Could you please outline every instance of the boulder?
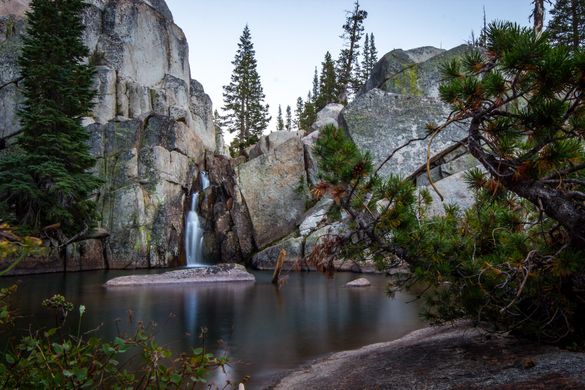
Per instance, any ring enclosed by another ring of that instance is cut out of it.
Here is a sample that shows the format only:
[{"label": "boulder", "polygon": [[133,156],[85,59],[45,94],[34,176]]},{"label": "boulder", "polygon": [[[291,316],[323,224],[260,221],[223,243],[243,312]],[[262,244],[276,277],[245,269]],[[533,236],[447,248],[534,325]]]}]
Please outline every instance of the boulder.
[{"label": "boulder", "polygon": [[338,221],[331,224],[318,229],[306,237],[305,244],[305,256],[310,256],[313,251],[317,245],[323,244],[326,240],[330,239],[334,239],[338,237],[343,237],[351,232],[350,228],[343,221]]},{"label": "boulder", "polygon": [[359,278],[346,283],[347,288],[348,287],[367,287],[371,286],[371,284],[369,280],[365,278]]},{"label": "boulder", "polygon": [[[448,107],[435,98],[422,96],[413,96],[401,95],[377,89],[373,89],[358,97],[343,110],[342,115],[344,126],[351,138],[361,150],[370,152],[375,167],[377,167],[396,149],[414,139],[421,138],[428,134],[426,127],[428,123],[440,123],[447,118],[450,112]],[[386,177],[392,174],[407,176],[413,172],[427,160],[426,149],[428,144],[428,140],[412,142],[399,151],[379,172],[381,176]],[[442,150],[465,137],[467,132],[456,125],[451,125],[442,131],[434,140],[431,146],[431,155]]]},{"label": "boulder", "polygon": [[251,264],[255,269],[264,270],[272,270],[275,268],[277,260],[281,250],[284,249],[286,253],[284,269],[290,269],[298,267],[299,270],[303,268],[303,253],[304,239],[301,237],[293,237],[291,238],[284,239],[275,245],[267,248],[256,254],[252,258]]},{"label": "boulder", "polygon": [[[475,202],[475,197],[473,193],[468,187],[467,183],[464,179],[467,171],[462,171],[434,183],[436,187],[444,198],[442,203],[439,196],[431,186],[426,186],[433,199],[433,201],[428,211],[428,216],[444,215],[444,206],[447,204],[452,204],[458,206],[461,211],[464,211],[471,207]],[[483,170],[482,166],[478,166],[478,168]]]},{"label": "boulder", "polygon": [[321,226],[322,223],[326,221],[328,213],[334,203],[333,199],[329,198],[322,198],[318,203],[305,213],[303,220],[299,226],[299,231],[301,236],[305,237],[307,236]]},{"label": "boulder", "polygon": [[304,154],[307,176],[308,182],[311,186],[315,186],[319,182],[318,177],[319,168],[318,167],[318,158],[313,149],[315,144],[319,138],[320,134],[319,129],[302,138],[302,141],[304,149]]},{"label": "boulder", "polygon": [[219,265],[185,269],[167,272],[160,274],[135,275],[118,277],[108,281],[103,285],[108,288],[130,287],[139,286],[174,285],[179,284],[183,285],[190,284],[215,283],[238,282],[255,282],[255,276],[246,271],[244,266],[237,264],[221,264]]},{"label": "boulder", "polygon": [[339,118],[340,114],[344,107],[342,104],[334,103],[330,103],[317,113],[316,120],[312,125],[311,128],[312,131],[317,131],[327,125],[332,125],[339,128]]},{"label": "boulder", "polygon": [[239,188],[244,201],[248,209],[253,228],[255,242],[258,248],[263,248],[294,231],[304,215],[308,192],[304,158],[304,149],[300,138],[294,137],[277,146],[269,152],[236,167]]},{"label": "boulder", "polygon": [[445,50],[427,46],[408,50],[396,49],[383,56],[373,68],[370,78],[360,92],[362,94],[376,88],[389,92],[413,96],[424,96],[439,97],[438,88],[441,80],[440,65],[454,58],[461,56],[471,48],[467,45],[461,45],[449,50]]},{"label": "boulder", "polygon": [[260,138],[260,140],[254,145],[248,148],[247,153],[248,159],[253,159],[259,156],[269,153],[282,144],[286,142],[291,139],[301,139],[304,133],[300,131],[276,131],[269,134]]}]

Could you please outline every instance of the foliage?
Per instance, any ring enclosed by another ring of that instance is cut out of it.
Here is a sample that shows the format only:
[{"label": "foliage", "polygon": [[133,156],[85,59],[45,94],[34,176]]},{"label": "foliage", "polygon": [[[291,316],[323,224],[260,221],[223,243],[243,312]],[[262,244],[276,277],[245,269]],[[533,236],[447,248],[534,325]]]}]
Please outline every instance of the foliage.
[{"label": "foliage", "polygon": [[285,127],[287,131],[292,131],[292,125],[293,121],[292,116],[292,110],[290,106],[291,105],[287,105],[286,110]]},{"label": "foliage", "polygon": [[285,125],[283,117],[282,110],[281,106],[279,105],[278,109],[278,113],[277,120],[276,129],[277,131],[281,131],[285,129]]},{"label": "foliage", "polygon": [[547,27],[547,33],[551,36],[551,41],[558,45],[564,45],[574,51],[583,50],[585,47],[585,2],[581,0],[557,0],[554,6],[550,11],[550,20]]},{"label": "foliage", "polygon": [[378,56],[377,49],[375,45],[375,38],[373,33],[365,35],[364,47],[362,57],[359,76],[357,78],[358,83],[360,88],[366,83],[369,78],[374,67],[378,60]]},{"label": "foliage", "polygon": [[232,155],[240,154],[246,147],[255,144],[259,139],[271,119],[268,113],[269,106],[262,104],[265,98],[257,69],[257,63],[249,27],[246,25],[240,38],[237,51],[233,62],[234,68],[230,83],[224,87],[224,105],[223,109],[226,114],[222,118],[222,126],[228,129],[232,133],[237,133],[236,137],[230,148]]},{"label": "foliage", "polygon": [[[417,190],[412,183],[393,176],[382,180],[372,168],[369,156],[363,154],[340,130],[326,126],[315,147],[320,163],[320,177],[324,180],[313,189],[316,198],[329,194],[349,217],[347,224],[353,231],[349,234],[336,237],[315,249],[320,257],[363,258],[366,253],[377,262],[393,263],[397,254],[408,263],[414,274],[396,283],[400,288],[416,283],[424,285],[425,314],[435,324],[464,317],[493,330],[511,330],[523,335],[549,341],[583,340],[585,325],[584,293],[585,267],[583,247],[571,240],[572,231],[563,228],[563,223],[548,216],[540,203],[536,204],[508,189],[502,179],[490,171],[471,170],[465,179],[476,194],[476,205],[463,213],[456,206],[446,205],[444,215],[429,215],[428,207],[432,199],[427,190]],[[551,148],[532,160],[542,174],[547,176],[554,168],[559,176],[568,165],[572,170],[565,175],[566,184],[555,182],[555,188],[578,183],[581,146],[576,147],[569,142],[572,132],[582,134],[582,127],[574,128],[580,107],[573,102],[569,105],[576,108],[566,120],[571,131],[561,143],[558,132],[550,142]],[[523,119],[523,127],[515,123],[514,132],[531,126],[532,132],[519,137],[513,147],[500,155],[500,161],[509,156],[521,156],[535,144],[528,146],[531,136],[538,136],[545,116],[543,110],[537,111],[539,117],[529,120],[529,115],[536,115],[526,92],[522,104],[505,106]],[[460,63],[449,63],[444,68],[445,77],[458,74],[463,68],[476,69],[472,60],[482,57],[471,54]],[[496,56],[494,37],[500,34],[533,34],[506,26],[492,26],[488,32],[488,43]],[[506,128],[515,118],[506,117],[504,124],[497,120],[483,124],[494,134],[507,135]],[[477,108],[477,104],[457,89],[455,104]],[[476,80],[468,90],[476,92],[483,90],[481,83],[494,83],[491,76]],[[504,144],[495,137],[486,135],[486,143],[493,147]],[[463,76],[450,78],[464,85],[471,82]],[[526,88],[526,82],[518,79],[514,88]],[[443,95],[449,90],[449,83],[440,88]],[[518,77],[508,69],[505,74]],[[565,129],[556,122],[556,129]],[[500,53],[499,58],[511,58]],[[513,35],[513,43],[520,36]],[[530,81],[541,79],[535,75]]]},{"label": "foliage", "polygon": [[319,81],[319,94],[315,100],[316,112],[318,112],[330,103],[338,103],[338,88],[335,70],[335,65],[329,52],[326,52],[322,65],[322,69]]},{"label": "foliage", "polygon": [[28,236],[22,237],[16,234],[11,226],[4,223],[0,223],[0,262],[8,260],[8,266],[4,269],[0,271],[0,276],[6,275],[20,263],[24,259],[30,256],[40,255],[44,255],[47,249],[42,246],[42,242],[39,238]]},{"label": "foliage", "polygon": [[87,171],[94,166],[95,161],[88,150],[89,133],[81,126],[81,118],[89,113],[95,93],[92,84],[94,68],[83,61],[90,55],[82,40],[84,26],[81,19],[81,13],[85,6],[82,0],[55,1],[47,0],[33,0],[28,15],[28,28],[19,62],[22,78],[24,101],[19,115],[22,128],[17,147],[13,148],[0,159],[0,202],[3,206],[1,211],[5,220],[37,235],[45,226],[58,225],[65,234],[74,234],[92,224],[96,217],[94,203],[88,199],[100,184],[99,180]]},{"label": "foliage", "polygon": [[363,24],[368,15],[367,11],[360,8],[359,1],[355,0],[353,11],[347,11],[347,16],[345,24],[343,26],[343,32],[342,37],[345,41],[345,46],[341,51],[337,63],[337,78],[339,86],[338,93],[338,99],[341,103],[347,101],[353,83],[355,79],[354,67],[359,57],[359,43],[363,35],[364,28]]},{"label": "foliage", "polygon": [[[206,351],[205,347],[192,349],[191,353],[174,356],[171,351],[157,343],[143,324],[139,323],[135,333],[129,337],[118,337],[111,342],[104,341],[88,333],[81,333],[83,315],[86,310],[83,305],[79,306],[77,330],[75,334],[69,334],[66,321],[73,312],[74,307],[63,296],[57,295],[44,301],[43,306],[54,311],[57,321],[56,327],[43,331],[29,331],[29,335],[19,338],[13,336],[9,341],[7,352],[0,357],[0,381],[4,388],[61,388],[68,389],[91,388],[138,389],[161,388],[171,389],[192,387],[199,383],[205,383],[208,372],[213,369],[224,367],[228,362],[227,357],[216,357]],[[0,303],[13,292],[15,288],[0,291]],[[0,304],[0,326],[4,314]],[[206,332],[204,329],[201,336],[204,340]]]}]

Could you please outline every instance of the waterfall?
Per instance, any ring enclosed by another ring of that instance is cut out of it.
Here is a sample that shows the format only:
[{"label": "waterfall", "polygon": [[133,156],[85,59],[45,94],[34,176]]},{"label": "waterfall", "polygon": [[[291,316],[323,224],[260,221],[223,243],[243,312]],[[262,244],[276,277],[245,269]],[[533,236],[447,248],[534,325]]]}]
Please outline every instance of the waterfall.
[{"label": "waterfall", "polygon": [[199,193],[207,188],[209,185],[208,173],[202,171],[199,175],[199,191],[193,192],[191,195],[191,201],[190,208],[186,216],[185,231],[185,246],[186,262],[188,267],[194,267],[203,265],[203,235],[204,231],[200,223],[197,211]]}]

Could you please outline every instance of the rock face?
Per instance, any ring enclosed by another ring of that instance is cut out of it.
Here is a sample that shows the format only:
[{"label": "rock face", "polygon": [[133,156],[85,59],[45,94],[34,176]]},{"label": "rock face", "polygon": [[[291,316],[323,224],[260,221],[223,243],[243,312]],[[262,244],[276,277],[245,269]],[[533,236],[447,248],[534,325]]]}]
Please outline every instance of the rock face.
[{"label": "rock face", "polygon": [[[448,117],[449,113],[448,107],[432,97],[403,95],[383,91],[379,89],[372,89],[354,100],[342,113],[344,125],[353,141],[363,150],[371,152],[375,167],[379,166],[394,150],[412,140],[423,137],[428,133],[426,127],[429,122],[438,123]],[[393,174],[408,176],[427,160],[426,149],[429,140],[413,141],[409,146],[402,149],[379,171],[383,177]],[[440,151],[466,136],[465,130],[455,126],[449,126],[438,135],[434,140],[431,147],[431,155]]]},{"label": "rock face", "polygon": [[[454,174],[436,182],[435,185],[444,198],[443,203],[436,192],[430,185],[427,187],[433,199],[433,203],[429,206],[428,216],[443,215],[444,213],[444,206],[448,204],[456,205],[463,212],[472,206],[475,202],[475,197],[465,181],[465,176],[468,171],[466,170]],[[479,169],[484,170],[482,166],[478,166]]]},{"label": "rock face", "polygon": [[[83,258],[80,253],[70,255],[79,258],[81,263],[102,264],[111,268],[162,267],[175,264],[179,254],[183,224],[184,205],[197,164],[202,164],[206,151],[216,150],[216,131],[213,121],[211,101],[197,81],[191,79],[188,58],[188,45],[182,30],[174,24],[171,14],[164,0],[90,0],[83,17],[86,27],[84,41],[91,54],[89,61],[97,65],[96,86],[98,93],[93,113],[83,121],[91,135],[91,151],[98,161],[94,172],[105,181],[96,199],[103,218],[100,226],[109,231],[110,237],[102,242],[104,258],[96,261]],[[0,90],[0,136],[5,138],[19,131],[16,113],[19,102],[17,60],[24,23],[21,16],[29,1],[8,0],[2,3],[2,15],[16,12],[16,16],[0,16],[0,85],[9,84]],[[98,249],[83,251],[98,256]]]},{"label": "rock face", "polygon": [[109,280],[104,286],[109,288],[120,287],[149,286],[176,284],[211,283],[240,282],[255,282],[255,276],[247,272],[244,266],[237,264],[222,264],[220,265],[197,268],[191,268],[151,275],[133,275],[120,277]]},{"label": "rock face", "polygon": [[390,52],[380,59],[374,67],[370,78],[362,89],[361,94],[365,93],[375,88],[404,95],[438,97],[438,88],[441,80],[440,71],[440,64],[459,56],[469,50],[469,45],[460,45],[448,51],[428,46],[407,50],[397,49]]},{"label": "rock face", "polygon": [[308,199],[308,193],[303,144],[299,138],[292,138],[277,146],[267,154],[263,154],[237,167],[238,186],[248,208],[253,228],[254,238],[258,248],[262,248],[290,233],[300,222],[305,210],[305,204]]},{"label": "rock face", "polygon": [[393,342],[375,344],[352,351],[339,352],[290,374],[272,388],[285,390],[310,389],[475,389],[576,389],[585,388],[585,354],[565,351],[549,346],[534,344],[511,337],[492,334],[489,338],[480,330],[463,325],[421,329]]}]

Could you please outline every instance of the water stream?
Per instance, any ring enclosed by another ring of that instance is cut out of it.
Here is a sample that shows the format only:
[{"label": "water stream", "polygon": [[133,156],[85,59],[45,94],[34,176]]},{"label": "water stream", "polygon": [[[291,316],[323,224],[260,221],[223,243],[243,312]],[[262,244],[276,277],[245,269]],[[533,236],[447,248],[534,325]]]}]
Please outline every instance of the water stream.
[{"label": "water stream", "polygon": [[207,172],[201,171],[199,174],[199,190],[191,194],[191,202],[189,211],[187,212],[185,226],[185,245],[186,263],[188,267],[195,267],[204,265],[203,260],[203,235],[204,231],[197,212],[199,200],[199,194],[209,187],[209,180]]}]

